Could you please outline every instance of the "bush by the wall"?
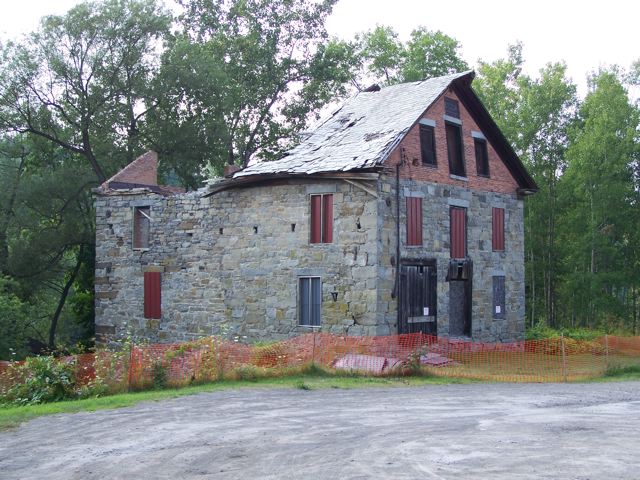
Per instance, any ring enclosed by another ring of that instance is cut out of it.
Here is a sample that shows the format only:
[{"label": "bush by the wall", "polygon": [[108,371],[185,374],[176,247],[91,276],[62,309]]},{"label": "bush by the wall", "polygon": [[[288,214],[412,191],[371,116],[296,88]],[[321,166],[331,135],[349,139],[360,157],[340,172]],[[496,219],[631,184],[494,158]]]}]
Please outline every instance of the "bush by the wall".
[{"label": "bush by the wall", "polygon": [[0,399],[1,402],[17,405],[28,405],[42,403],[53,402],[71,398],[77,398],[75,367],[75,361],[63,361],[50,356],[28,357],[24,363],[12,365],[5,374],[16,380],[6,391]]}]

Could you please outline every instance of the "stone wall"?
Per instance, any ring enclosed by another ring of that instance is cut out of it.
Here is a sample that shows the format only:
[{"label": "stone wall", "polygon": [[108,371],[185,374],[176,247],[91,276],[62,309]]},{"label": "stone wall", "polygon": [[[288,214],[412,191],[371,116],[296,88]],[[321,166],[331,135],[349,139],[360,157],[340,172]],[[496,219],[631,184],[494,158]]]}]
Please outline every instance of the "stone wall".
[{"label": "stone wall", "polygon": [[[468,256],[473,261],[472,298],[472,341],[503,342],[524,339],[524,242],[523,201],[514,195],[494,192],[482,192],[454,186],[401,178],[400,185],[400,229],[401,259],[435,259],[437,263],[437,314],[438,336],[449,337],[449,294],[450,284],[446,279],[450,255],[450,225],[449,210],[451,206],[461,206],[467,208],[467,242]],[[380,185],[378,254],[379,258],[378,324],[387,326],[389,332],[396,333],[397,302],[391,295],[395,281],[396,247],[395,213],[396,205],[396,179],[392,174],[381,177]],[[423,197],[423,247],[406,246],[406,196]],[[505,208],[505,250],[497,252],[492,251],[492,207]],[[504,320],[493,318],[493,294],[492,279],[493,275],[504,275],[506,288],[506,312]]]},{"label": "stone wall", "polygon": [[[279,339],[308,331],[298,325],[297,297],[299,276],[320,276],[322,280],[322,331],[370,336],[379,333],[376,312],[378,265],[377,198],[346,182],[317,180],[312,182],[295,181],[224,191],[206,198],[199,192],[165,197],[142,190],[121,191],[96,196],[96,332],[99,343],[108,343],[128,334],[153,342],[182,341],[205,335],[224,333],[244,340]],[[334,238],[331,244],[309,244],[310,193],[334,193]],[[145,271],[161,271],[162,319],[145,319],[143,313],[143,275]],[[149,205],[151,210],[151,244],[148,250],[132,249],[132,227],[133,207]],[[339,292],[335,303],[330,293],[334,291]]]}]

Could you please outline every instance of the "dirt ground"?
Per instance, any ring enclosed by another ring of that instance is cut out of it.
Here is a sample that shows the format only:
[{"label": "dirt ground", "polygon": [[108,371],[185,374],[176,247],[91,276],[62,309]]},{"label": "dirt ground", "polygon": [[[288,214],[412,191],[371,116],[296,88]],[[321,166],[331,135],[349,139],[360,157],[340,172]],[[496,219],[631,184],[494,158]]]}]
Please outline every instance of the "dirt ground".
[{"label": "dirt ground", "polygon": [[347,390],[278,390],[262,389],[213,392],[116,410],[42,417],[11,431],[0,432],[0,477],[4,479],[136,479],[143,478],[172,479],[358,479],[381,478],[406,479],[505,479],[537,478],[570,479],[640,479],[640,382],[595,384],[481,384]]}]

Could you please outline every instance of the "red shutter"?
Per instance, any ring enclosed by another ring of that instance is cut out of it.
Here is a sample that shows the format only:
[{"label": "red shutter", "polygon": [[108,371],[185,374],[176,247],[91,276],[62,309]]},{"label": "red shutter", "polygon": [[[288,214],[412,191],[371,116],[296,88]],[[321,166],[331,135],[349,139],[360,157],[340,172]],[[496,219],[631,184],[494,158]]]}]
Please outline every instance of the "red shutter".
[{"label": "red shutter", "polygon": [[333,239],[333,194],[326,194],[322,196],[323,204],[323,212],[322,235],[322,243],[332,243]]},{"label": "red shutter", "polygon": [[493,208],[492,221],[492,242],[494,251],[503,251],[505,248],[504,221],[504,208]]},{"label": "red shutter", "polygon": [[407,245],[414,246],[422,246],[423,242],[422,235],[422,199],[417,197],[406,197],[406,204],[407,212],[406,216],[407,238]]},{"label": "red shutter", "polygon": [[161,318],[161,276],[160,272],[144,272],[144,318],[153,318],[157,319]]},{"label": "red shutter", "polygon": [[450,229],[451,227],[450,237],[451,249],[450,254],[451,258],[464,258],[466,255],[466,208],[452,207],[450,210]]},{"label": "red shutter", "polygon": [[321,236],[321,227],[322,221],[321,217],[322,205],[322,195],[311,195],[311,222],[310,243],[320,243],[322,239]]}]

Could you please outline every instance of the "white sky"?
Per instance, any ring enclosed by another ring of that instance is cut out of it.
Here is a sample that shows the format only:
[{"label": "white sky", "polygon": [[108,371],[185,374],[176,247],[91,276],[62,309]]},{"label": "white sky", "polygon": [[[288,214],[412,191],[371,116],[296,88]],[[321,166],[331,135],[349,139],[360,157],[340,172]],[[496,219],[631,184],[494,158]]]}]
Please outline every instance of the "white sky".
[{"label": "white sky", "polygon": [[[413,29],[421,25],[431,30],[440,30],[462,42],[462,57],[474,68],[479,58],[489,61],[506,56],[507,45],[520,39],[524,44],[525,70],[533,76],[548,62],[566,61],[570,76],[579,86],[579,91],[582,96],[586,93],[586,75],[600,66],[617,64],[626,69],[636,60],[640,59],[640,29],[637,22],[640,17],[640,3],[636,0],[579,1],[559,0],[537,0],[525,3],[514,0],[458,0],[454,2],[445,0],[340,0],[327,24],[330,34],[345,39],[351,39],[356,33],[368,30],[378,24],[392,26],[405,41]],[[36,28],[40,17],[49,14],[63,14],[79,0],[0,0],[0,38],[4,40],[17,37]]]}]

